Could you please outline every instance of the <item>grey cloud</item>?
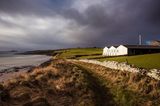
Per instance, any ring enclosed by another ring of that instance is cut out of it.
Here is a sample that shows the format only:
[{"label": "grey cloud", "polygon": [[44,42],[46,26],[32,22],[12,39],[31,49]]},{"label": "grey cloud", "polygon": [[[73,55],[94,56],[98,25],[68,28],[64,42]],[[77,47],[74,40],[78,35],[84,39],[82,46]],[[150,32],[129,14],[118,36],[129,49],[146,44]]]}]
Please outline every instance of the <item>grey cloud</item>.
[{"label": "grey cloud", "polygon": [[[118,43],[130,43],[134,44],[137,43],[138,34],[142,34],[144,39],[146,40],[150,39],[150,40],[154,39],[159,38],[160,30],[159,31],[160,25],[158,22],[160,21],[159,7],[160,3],[159,1],[147,0],[140,0],[142,1],[136,0],[122,0],[118,1],[116,0],[112,1],[110,0],[112,5],[108,7],[109,6],[99,5],[94,5],[87,8],[83,13],[79,13],[78,11],[71,11],[72,14],[69,15],[69,17],[74,18],[77,23],[90,27],[86,30],[85,31],[85,36],[81,38],[83,42],[88,40],[94,44],[98,45],[102,45],[106,42],[108,41],[108,42],[113,44]],[[98,44],[94,42],[98,41],[96,40],[99,40]],[[81,35],[81,32],[79,32],[82,37],[83,35]],[[110,13],[107,12],[109,11]]]},{"label": "grey cloud", "polygon": [[55,15],[60,11],[67,8],[67,7],[71,5],[71,1],[73,0],[1,0],[0,3],[0,12],[3,12],[11,14],[18,14],[27,15],[25,14],[32,15],[38,15],[42,17]]},{"label": "grey cloud", "polygon": [[[144,41],[155,39],[160,39],[160,29],[159,31],[160,25],[160,1],[158,0],[104,0],[98,4],[90,5],[83,11],[79,11],[80,7],[74,8],[72,7],[73,3],[77,1],[75,0],[15,0],[1,0],[0,3],[0,13],[5,13],[14,16],[18,15],[24,17],[33,17],[31,16],[39,17],[45,20],[46,17],[54,20],[55,16],[63,17],[64,23],[71,20],[71,23],[67,23],[67,27],[63,28],[59,31],[54,31],[55,26],[61,25],[61,23],[54,25],[54,24],[48,29],[41,31],[42,30],[37,30],[31,27],[30,26],[33,20],[32,19],[26,20],[29,22],[24,25],[13,23],[8,22],[0,19],[0,23],[4,26],[11,27],[17,27],[26,30],[28,35],[20,39],[24,46],[37,49],[38,48],[59,48],[85,46],[100,46],[116,44],[136,44],[138,41],[138,36],[140,33],[143,37]],[[64,31],[63,35],[60,33]],[[69,34],[64,34],[69,32]],[[71,41],[75,40],[75,42]]]}]

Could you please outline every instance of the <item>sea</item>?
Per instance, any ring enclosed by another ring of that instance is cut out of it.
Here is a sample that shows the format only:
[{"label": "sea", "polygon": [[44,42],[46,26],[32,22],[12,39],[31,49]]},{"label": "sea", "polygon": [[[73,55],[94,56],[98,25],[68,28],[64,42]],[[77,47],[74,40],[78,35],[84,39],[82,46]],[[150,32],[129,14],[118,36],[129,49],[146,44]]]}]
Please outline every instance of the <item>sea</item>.
[{"label": "sea", "polygon": [[50,59],[52,58],[50,56],[42,55],[22,55],[16,52],[5,52],[1,51],[3,52],[0,51],[0,71],[7,69],[9,69],[15,67],[31,66],[37,66],[49,60]]}]

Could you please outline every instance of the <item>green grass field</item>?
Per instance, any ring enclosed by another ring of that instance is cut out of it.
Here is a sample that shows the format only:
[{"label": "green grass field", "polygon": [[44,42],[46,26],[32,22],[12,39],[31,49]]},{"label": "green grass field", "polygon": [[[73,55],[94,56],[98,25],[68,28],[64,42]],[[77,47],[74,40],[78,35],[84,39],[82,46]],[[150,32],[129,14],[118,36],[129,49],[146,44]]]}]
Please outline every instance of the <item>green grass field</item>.
[{"label": "green grass field", "polygon": [[84,58],[97,56],[101,56],[102,54],[102,49],[100,48],[75,48],[73,49],[61,50],[62,53],[58,56],[61,58],[70,59],[79,59]]},{"label": "green grass field", "polygon": [[160,53],[154,54],[139,55],[133,56],[129,56],[113,57],[106,57],[102,56],[103,49],[101,48],[74,48],[70,49],[55,50],[45,51],[33,51],[33,54],[45,54],[49,55],[47,54],[53,55],[53,56],[58,54],[57,58],[70,59],[93,59],[101,61],[105,61],[105,60],[109,61],[126,62],[128,61],[129,64],[132,64],[138,67],[143,68],[150,69],[157,68],[155,69],[160,69]]},{"label": "green grass field", "polygon": [[154,54],[138,55],[134,56],[130,56],[114,57],[106,57],[102,56],[102,53],[103,49],[101,48],[75,48],[73,49],[61,50],[61,54],[59,56],[60,58],[71,59],[95,59],[100,61],[104,61],[106,60],[110,61],[127,62],[127,60],[129,64],[132,64],[138,67],[143,68],[150,69],[155,68],[160,69],[160,53]]},{"label": "green grass field", "polygon": [[144,55],[130,56],[115,57],[111,58],[103,58],[98,60],[103,61],[107,60],[110,61],[127,62],[127,60],[129,64],[133,64],[138,67],[143,68],[152,69],[150,68],[155,68],[160,69],[160,53],[156,53],[158,54],[148,54]]}]

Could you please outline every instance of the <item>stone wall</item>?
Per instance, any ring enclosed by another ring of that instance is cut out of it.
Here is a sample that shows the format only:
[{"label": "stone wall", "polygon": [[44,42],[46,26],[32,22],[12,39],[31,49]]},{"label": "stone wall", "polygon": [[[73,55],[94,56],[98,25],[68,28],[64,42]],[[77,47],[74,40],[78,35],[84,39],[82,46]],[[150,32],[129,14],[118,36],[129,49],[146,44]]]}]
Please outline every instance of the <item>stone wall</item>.
[{"label": "stone wall", "polygon": [[126,71],[136,73],[143,74],[144,76],[144,74],[157,80],[160,80],[160,70],[156,69],[152,69],[148,70],[135,67],[132,65],[130,65],[124,62],[122,63],[117,62],[113,61],[106,61],[102,62],[95,60],[90,60],[84,59],[86,60],[73,60],[75,61],[79,61],[89,63],[100,65],[105,67],[117,70]]}]

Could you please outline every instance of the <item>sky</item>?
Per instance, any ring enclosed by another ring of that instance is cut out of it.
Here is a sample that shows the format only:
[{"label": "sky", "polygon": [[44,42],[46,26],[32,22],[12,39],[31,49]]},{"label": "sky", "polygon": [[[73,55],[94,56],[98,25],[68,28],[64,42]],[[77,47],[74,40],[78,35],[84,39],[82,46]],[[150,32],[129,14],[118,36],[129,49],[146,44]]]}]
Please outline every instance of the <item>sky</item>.
[{"label": "sky", "polygon": [[103,47],[107,45],[130,44],[138,44],[138,37],[141,33],[143,40],[143,44],[150,40],[160,40],[160,0],[0,0],[0,51],[5,50],[20,49],[25,50],[48,49],[70,48],[75,47]]}]

